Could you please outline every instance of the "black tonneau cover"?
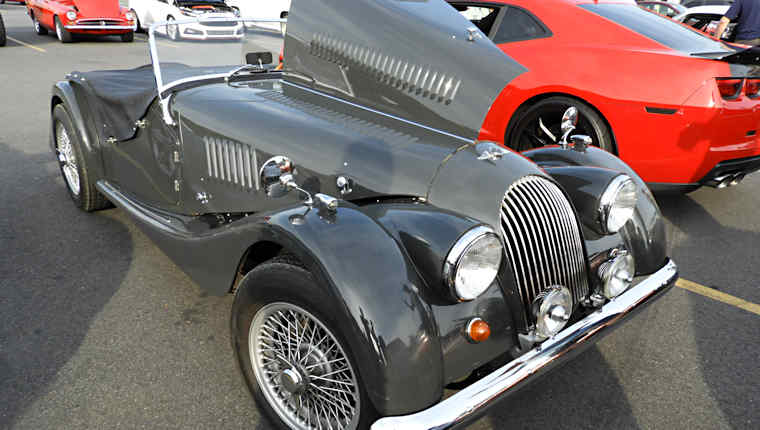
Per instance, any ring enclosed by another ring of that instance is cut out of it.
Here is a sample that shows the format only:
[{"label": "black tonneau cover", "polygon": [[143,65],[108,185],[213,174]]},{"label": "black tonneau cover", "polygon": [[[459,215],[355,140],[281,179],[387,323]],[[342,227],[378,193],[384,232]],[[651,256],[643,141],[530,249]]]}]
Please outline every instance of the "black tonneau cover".
[{"label": "black tonneau cover", "polygon": [[69,79],[75,81],[84,88],[88,103],[92,112],[98,120],[98,131],[103,139],[113,137],[120,141],[130,139],[134,136],[136,129],[135,122],[144,116],[150,105],[157,96],[157,87],[152,65],[147,65],[135,69],[82,72],[73,72],[69,75]]},{"label": "black tonneau cover", "polygon": [[[102,139],[113,137],[119,141],[128,140],[134,137],[137,128],[135,123],[145,116],[150,106],[158,95],[158,91],[153,68],[150,64],[135,69],[82,72],[73,72],[69,75],[69,79],[78,83],[84,88],[89,105],[98,122],[98,130]],[[212,68],[196,68],[174,63],[161,63],[162,78],[167,82],[174,82],[181,79],[211,73],[222,73],[229,71],[232,67],[223,67],[216,70]]]}]

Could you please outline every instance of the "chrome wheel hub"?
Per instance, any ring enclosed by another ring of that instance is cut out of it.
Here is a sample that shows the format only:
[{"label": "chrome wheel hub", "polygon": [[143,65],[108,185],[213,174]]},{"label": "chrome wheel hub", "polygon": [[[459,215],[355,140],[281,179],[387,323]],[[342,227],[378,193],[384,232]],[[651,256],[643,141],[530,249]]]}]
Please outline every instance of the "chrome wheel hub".
[{"label": "chrome wheel hub", "polygon": [[75,196],[80,195],[80,180],[78,170],[77,161],[72,143],[66,129],[60,121],[56,126],[56,147],[58,159],[68,187]]},{"label": "chrome wheel hub", "polygon": [[299,393],[303,391],[306,386],[304,379],[298,371],[294,369],[286,369],[281,373],[280,380],[282,385],[284,389],[293,394]]},{"label": "chrome wheel hub", "polygon": [[290,303],[272,303],[259,310],[253,319],[249,333],[249,351],[253,369],[257,382],[269,404],[288,427],[298,430],[315,429],[355,429],[358,425],[360,406],[360,398],[356,376],[345,352],[333,334],[319,320],[306,310]]}]

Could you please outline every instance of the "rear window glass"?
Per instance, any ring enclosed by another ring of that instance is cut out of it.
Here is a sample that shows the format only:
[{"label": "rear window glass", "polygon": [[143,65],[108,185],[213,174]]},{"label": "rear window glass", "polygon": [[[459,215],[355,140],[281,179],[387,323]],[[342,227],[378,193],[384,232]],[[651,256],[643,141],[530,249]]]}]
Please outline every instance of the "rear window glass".
[{"label": "rear window glass", "polygon": [[549,33],[545,27],[536,19],[527,12],[517,7],[509,6],[503,19],[493,39],[495,43],[503,43],[507,42],[540,38],[548,35]]},{"label": "rear window glass", "polygon": [[656,41],[672,49],[691,54],[713,52],[735,52],[724,44],[716,41],[696,31],[688,28],[669,19],[657,15],[631,4],[609,4],[585,4],[580,6],[631,30]]}]

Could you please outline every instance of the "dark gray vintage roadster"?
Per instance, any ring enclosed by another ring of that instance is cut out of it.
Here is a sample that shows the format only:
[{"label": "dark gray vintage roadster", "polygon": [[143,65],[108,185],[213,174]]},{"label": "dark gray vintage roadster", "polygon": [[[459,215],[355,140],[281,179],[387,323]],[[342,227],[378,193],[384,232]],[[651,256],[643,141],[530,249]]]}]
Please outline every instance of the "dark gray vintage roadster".
[{"label": "dark gray vintage roadster", "polygon": [[[564,119],[562,144],[517,154],[476,138],[485,114],[508,81],[524,71],[444,1],[350,0],[293,1],[285,43],[285,70],[276,71],[246,42],[202,43],[155,38],[161,23],[150,29],[152,65],[132,70],[73,73],[53,88],[51,142],[73,201],[86,212],[118,205],[202,288],[216,294],[235,294],[231,317],[231,340],[243,374],[259,406],[279,427],[291,429],[443,429],[470,423],[500,399],[586,347],[669,289],[677,279],[677,267],[667,258],[664,224],[656,203],[640,178],[616,157],[591,146],[585,136],[571,136],[577,113],[569,110]],[[456,387],[460,391],[443,401],[444,387]],[[477,76],[470,72],[474,63],[486,63]]]}]

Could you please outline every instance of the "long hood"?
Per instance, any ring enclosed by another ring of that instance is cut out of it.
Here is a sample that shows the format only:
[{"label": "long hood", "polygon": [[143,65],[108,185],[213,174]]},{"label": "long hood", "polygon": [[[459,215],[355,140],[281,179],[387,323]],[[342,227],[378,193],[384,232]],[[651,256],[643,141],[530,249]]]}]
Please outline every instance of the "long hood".
[{"label": "long hood", "polygon": [[534,163],[521,155],[510,151],[503,151],[501,159],[489,160],[478,159],[482,154],[474,144],[458,151],[442,164],[431,186],[427,197],[429,202],[438,207],[446,208],[488,224],[497,229],[500,224],[500,209],[506,192],[510,185],[521,178],[530,175],[548,177],[545,172]]},{"label": "long hood", "polygon": [[291,7],[285,44],[285,59],[286,79],[371,108],[469,139],[476,138],[487,113],[496,97],[509,82],[527,70],[499,49],[477,28],[443,0],[410,1],[372,0],[294,0]]},{"label": "long hood", "polygon": [[81,16],[85,18],[117,18],[121,16],[120,6],[118,0],[74,0],[74,4],[79,11]]}]

